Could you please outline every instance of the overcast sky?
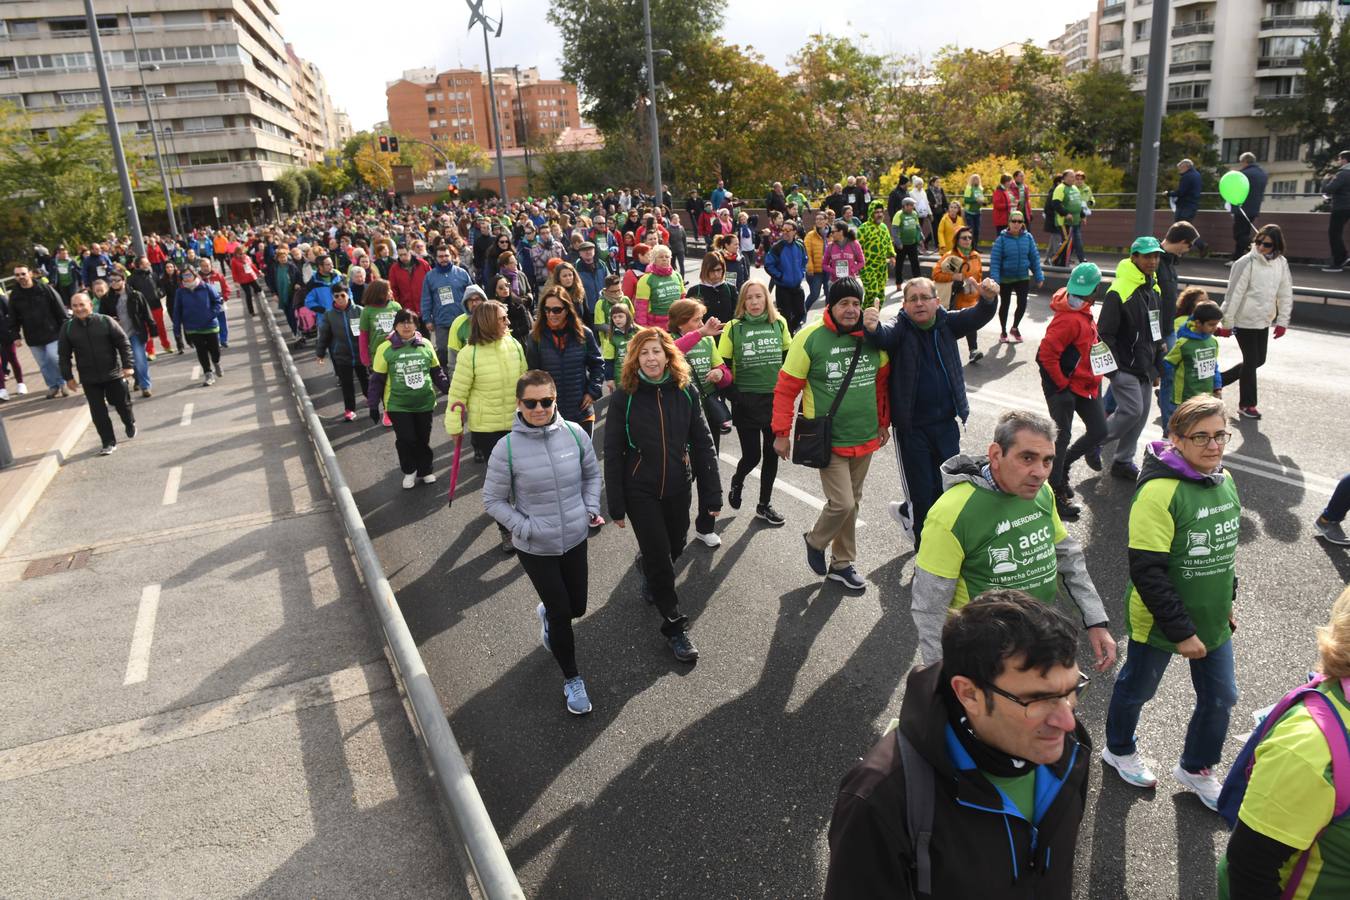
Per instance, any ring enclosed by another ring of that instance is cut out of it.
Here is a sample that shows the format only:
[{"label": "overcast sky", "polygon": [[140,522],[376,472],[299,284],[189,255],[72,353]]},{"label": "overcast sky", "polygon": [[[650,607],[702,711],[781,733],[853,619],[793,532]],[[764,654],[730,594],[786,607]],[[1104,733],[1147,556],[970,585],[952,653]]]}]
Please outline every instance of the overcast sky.
[{"label": "overcast sky", "polygon": [[[940,2],[895,5],[862,0],[729,0],[722,35],[727,42],[753,46],[774,66],[785,70],[788,57],[803,45],[810,34],[867,35],[866,46],[875,51],[930,54],[947,43],[984,50],[1029,39],[1040,45],[1061,33],[1066,24],[1086,16],[1095,5],[1091,0],[1043,0],[1008,18],[1009,5],[998,0],[968,0],[954,8]],[[294,0],[280,0],[282,32],[299,54],[320,66],[335,104],[348,112],[357,131],[386,118],[384,86],[410,67],[433,66],[438,70],[459,66],[483,68],[482,31],[467,35],[468,11],[459,0],[393,0],[365,5],[353,16]],[[543,18],[547,0],[485,0],[484,7],[494,17],[500,8],[506,22],[502,36],[491,41],[493,66],[537,66],[544,78],[559,78],[561,49],[558,34]]]}]

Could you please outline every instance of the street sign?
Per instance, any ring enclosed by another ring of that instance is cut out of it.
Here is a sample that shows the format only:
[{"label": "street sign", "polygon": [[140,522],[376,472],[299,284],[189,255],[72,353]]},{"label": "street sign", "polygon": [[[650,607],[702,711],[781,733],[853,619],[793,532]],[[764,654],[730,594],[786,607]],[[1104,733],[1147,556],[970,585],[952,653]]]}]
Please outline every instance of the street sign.
[{"label": "street sign", "polygon": [[457,166],[453,161],[448,163],[448,171],[449,175],[453,177],[457,177],[458,173]]},{"label": "street sign", "polygon": [[452,171],[452,172],[449,178],[449,184],[453,185],[458,187],[459,183],[459,176]]}]

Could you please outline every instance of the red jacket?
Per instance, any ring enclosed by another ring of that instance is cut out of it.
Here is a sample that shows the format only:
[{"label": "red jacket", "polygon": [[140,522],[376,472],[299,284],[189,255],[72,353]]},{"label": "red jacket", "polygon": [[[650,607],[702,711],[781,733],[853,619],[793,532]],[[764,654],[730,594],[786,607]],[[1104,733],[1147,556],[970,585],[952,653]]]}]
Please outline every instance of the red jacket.
[{"label": "red jacket", "polygon": [[1013,195],[1001,185],[993,193],[993,221],[996,228],[1006,228],[1008,223],[1010,212],[1015,203]]},{"label": "red jacket", "polygon": [[409,309],[421,316],[421,298],[424,279],[431,269],[430,265],[424,258],[413,256],[411,270],[405,269],[397,260],[390,269],[388,279],[393,297],[404,309]]},{"label": "red jacket", "polygon": [[1054,315],[1039,346],[1037,360],[1041,372],[1043,387],[1048,391],[1069,389],[1075,394],[1090,399],[1100,396],[1101,377],[1093,374],[1090,358],[1090,349],[1099,339],[1090,301],[1077,310],[1069,308],[1066,288],[1061,288],[1052,296],[1051,307]]},{"label": "red jacket", "polygon": [[257,281],[258,275],[256,267],[252,260],[246,256],[242,257],[236,255],[230,258],[231,275],[236,284],[241,285],[247,284]]},{"label": "red jacket", "polygon": [[230,297],[230,290],[228,284],[221,274],[213,270],[207,276],[201,276],[199,270],[199,277],[203,280],[211,283],[215,285],[220,293],[222,300],[228,300]]},{"label": "red jacket", "polygon": [[167,260],[167,256],[158,241],[152,241],[147,246],[146,255],[149,262],[153,265],[162,263]]}]

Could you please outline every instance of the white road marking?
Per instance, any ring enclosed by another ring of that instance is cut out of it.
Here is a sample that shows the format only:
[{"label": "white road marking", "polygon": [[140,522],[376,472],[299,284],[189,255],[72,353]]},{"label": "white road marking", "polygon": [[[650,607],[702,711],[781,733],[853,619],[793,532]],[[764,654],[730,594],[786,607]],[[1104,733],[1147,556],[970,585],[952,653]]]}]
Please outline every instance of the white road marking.
[{"label": "white road marking", "polygon": [[[824,509],[825,505],[824,501],[778,477],[774,484],[775,490],[779,490],[792,497],[819,511]],[[726,453],[720,453],[719,459],[734,468],[740,461],[738,457],[734,457]],[[760,479],[758,467],[749,473],[748,478]],[[856,520],[856,526],[862,527],[867,524],[860,518]],[[780,465],[784,464],[780,460]]]},{"label": "white road marking", "polygon": [[194,408],[194,403],[189,402],[185,404],[180,421],[180,426],[185,427],[191,424]]},{"label": "white road marking", "polygon": [[182,473],[182,466],[174,466],[169,471],[162,499],[162,505],[172,505],[177,502]]},{"label": "white road marking", "polygon": [[138,611],[124,682],[124,686],[142,682],[147,679],[149,658],[161,589],[161,585],[157,583],[144,586]]},{"label": "white road marking", "polygon": [[200,364],[196,364],[191,371],[190,380],[196,380],[201,378],[203,374]]}]

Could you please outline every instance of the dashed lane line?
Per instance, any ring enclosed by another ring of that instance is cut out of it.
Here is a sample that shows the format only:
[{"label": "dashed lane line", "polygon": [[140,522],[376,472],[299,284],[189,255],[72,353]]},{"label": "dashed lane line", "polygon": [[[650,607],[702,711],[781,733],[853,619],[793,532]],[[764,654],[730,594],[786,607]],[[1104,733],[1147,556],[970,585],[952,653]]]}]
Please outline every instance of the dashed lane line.
[{"label": "dashed lane line", "polygon": [[182,466],[175,466],[170,468],[167,478],[162,500],[162,505],[166,506],[175,504],[177,502],[182,473]]},{"label": "dashed lane line", "polygon": [[162,585],[156,583],[147,585],[143,588],[125,675],[123,682],[124,686],[144,682],[148,676],[149,658]]}]

